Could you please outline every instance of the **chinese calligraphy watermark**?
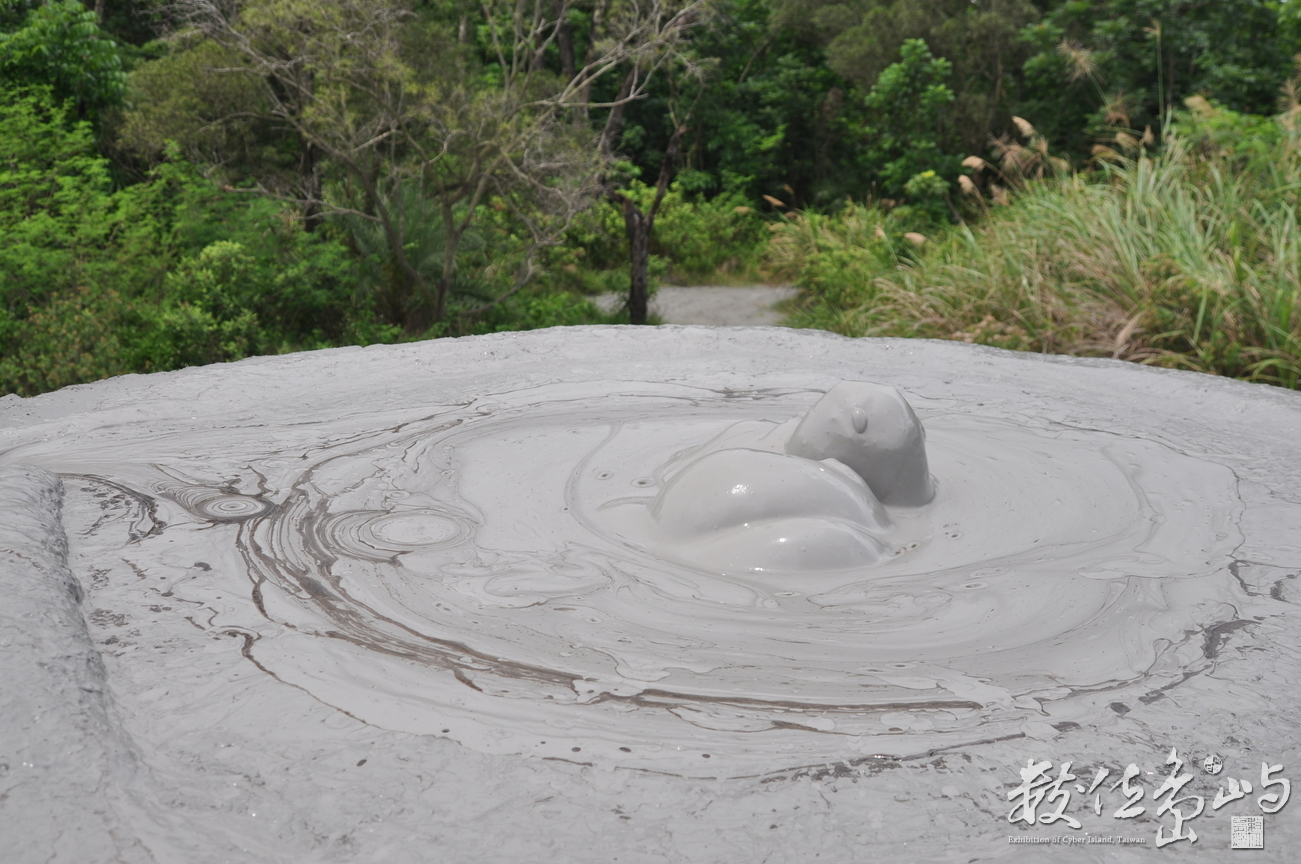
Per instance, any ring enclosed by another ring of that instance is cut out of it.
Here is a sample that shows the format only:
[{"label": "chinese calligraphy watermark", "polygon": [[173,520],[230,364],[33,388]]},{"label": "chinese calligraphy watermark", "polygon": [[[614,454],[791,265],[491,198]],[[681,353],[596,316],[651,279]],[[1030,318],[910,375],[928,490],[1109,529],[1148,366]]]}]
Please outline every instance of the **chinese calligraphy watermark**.
[{"label": "chinese calligraphy watermark", "polygon": [[[1072,762],[1063,762],[1054,777],[1051,762],[1028,759],[1019,772],[1021,783],[1006,796],[1014,804],[1006,819],[1011,823],[1052,825],[1059,822],[1074,830],[1082,829],[1082,823],[1067,812],[1073,794],[1081,795],[1098,817],[1104,812],[1103,793],[1107,794],[1120,804],[1111,814],[1114,819],[1133,819],[1148,810],[1142,803],[1147,791],[1140,781],[1141,770],[1132,762],[1120,773],[1101,766],[1087,784],[1071,771]],[[1194,775],[1184,771],[1185,762],[1173,747],[1164,763],[1170,770],[1150,798],[1160,821],[1153,844],[1158,848],[1183,841],[1193,845],[1199,839],[1191,824],[1208,806],[1204,796],[1183,792]],[[1257,786],[1246,778],[1226,777],[1227,784],[1218,786],[1209,808],[1214,811],[1259,791],[1255,806],[1265,815],[1279,812],[1290,799],[1290,781],[1281,776],[1284,766],[1262,762]],[[1263,848],[1263,816],[1234,816],[1232,820],[1231,848]],[[1208,775],[1218,775],[1224,766],[1220,756],[1208,756],[1201,765]],[[1076,842],[1044,837],[1042,842]],[[1087,842],[1107,842],[1100,839]]]}]

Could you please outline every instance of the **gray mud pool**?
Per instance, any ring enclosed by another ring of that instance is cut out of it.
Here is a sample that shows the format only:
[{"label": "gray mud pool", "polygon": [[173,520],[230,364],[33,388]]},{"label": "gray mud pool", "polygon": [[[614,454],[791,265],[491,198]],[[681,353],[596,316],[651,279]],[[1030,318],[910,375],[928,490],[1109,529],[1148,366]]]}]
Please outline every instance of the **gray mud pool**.
[{"label": "gray mud pool", "polygon": [[[1228,856],[1287,862],[1301,856],[1301,803],[1290,800],[1301,756],[1301,394],[1207,376],[926,341],[846,339],[811,330],[583,327],[293,355],[98,382],[31,399],[0,398],[0,858],[18,862],[750,862],[1223,860]],[[877,437],[860,465],[854,435]]]}]

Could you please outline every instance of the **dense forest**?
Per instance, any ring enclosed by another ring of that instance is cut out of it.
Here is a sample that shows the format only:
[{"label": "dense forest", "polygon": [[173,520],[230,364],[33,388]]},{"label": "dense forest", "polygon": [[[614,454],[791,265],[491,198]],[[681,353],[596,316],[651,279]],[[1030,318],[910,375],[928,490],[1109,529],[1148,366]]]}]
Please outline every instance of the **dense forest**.
[{"label": "dense forest", "polygon": [[[800,288],[789,322],[847,334],[941,337],[1017,349],[1117,357],[1295,386],[1301,376],[1301,78],[1301,0],[452,0],[0,0],[0,393],[29,395],[122,373],[158,371],[270,353],[584,323],[643,323],[655,281],[789,281]],[[627,294],[624,310],[605,315],[589,299],[608,290]]]}]

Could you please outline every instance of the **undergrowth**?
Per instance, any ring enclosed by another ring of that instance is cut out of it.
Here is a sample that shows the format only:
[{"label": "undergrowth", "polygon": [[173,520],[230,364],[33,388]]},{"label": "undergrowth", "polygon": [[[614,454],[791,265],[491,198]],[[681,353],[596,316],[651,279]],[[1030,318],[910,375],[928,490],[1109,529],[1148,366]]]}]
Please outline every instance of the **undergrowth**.
[{"label": "undergrowth", "polygon": [[[968,159],[985,191],[969,180],[962,185],[988,214],[974,223],[900,236],[883,206],[854,205],[832,215],[792,214],[776,230],[768,252],[769,265],[802,288],[790,323],[851,335],[926,337],[966,341],[1010,349],[1120,358],[1153,365],[1198,370],[1295,388],[1301,375],[1301,308],[1298,304],[1301,245],[1297,222],[1301,196],[1301,113],[1295,105],[1276,119],[1236,115],[1195,97],[1156,153],[1136,137],[1118,133],[1115,147],[1098,147],[1099,160],[1089,173],[1073,173],[1041,153],[1039,177],[1025,177],[1034,157],[1035,132],[1025,123],[1030,148],[1004,143],[1002,168]],[[1010,195],[997,181],[1018,187]]]}]

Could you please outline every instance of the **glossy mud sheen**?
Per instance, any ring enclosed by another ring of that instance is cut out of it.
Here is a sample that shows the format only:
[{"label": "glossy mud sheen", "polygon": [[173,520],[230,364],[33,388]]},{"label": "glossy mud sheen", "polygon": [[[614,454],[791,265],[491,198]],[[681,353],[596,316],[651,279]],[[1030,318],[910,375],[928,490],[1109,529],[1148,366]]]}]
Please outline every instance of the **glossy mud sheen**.
[{"label": "glossy mud sheen", "polygon": [[[0,464],[40,466],[62,476],[63,504],[52,476],[25,469],[5,476],[68,530],[70,578],[84,592],[85,644],[116,702],[59,709],[104,725],[95,753],[123,777],[93,789],[136,835],[189,850],[249,842],[264,861],[331,849],[330,828],[302,829],[315,786],[345,769],[311,767],[276,718],[301,710],[332,753],[364,738],[377,788],[403,788],[413,771],[443,778],[397,796],[408,806],[437,794],[515,809],[499,845],[465,834],[448,848],[468,861],[541,854],[536,843],[580,836],[517,796],[534,783],[608,815],[591,854],[719,860],[708,844],[678,844],[668,826],[689,817],[682,796],[717,800],[748,859],[801,860],[810,846],[771,834],[761,801],[782,801],[796,827],[808,821],[791,804],[816,790],[822,822],[843,825],[824,860],[854,860],[864,848],[911,842],[883,825],[940,825],[960,797],[976,803],[979,818],[949,825],[911,849],[944,861],[978,841],[1005,855],[1002,797],[1030,751],[1060,761],[1155,760],[1172,746],[1297,756],[1294,587],[1301,542],[1296,449],[1301,399],[1278,390],[1112,363],[1040,358],[949,344],[860,340],[777,330],[579,328],[379,349],[330,351],[106,382],[31,400],[0,399]],[[280,827],[233,842],[229,824],[257,817],[200,815],[187,828],[168,823],[165,788],[203,788],[213,756],[178,756],[178,739],[197,754],[235,739],[221,764],[257,764],[276,781],[241,794],[283,817]],[[464,817],[367,821],[368,804],[344,793],[327,825],[351,822],[352,852],[363,857],[428,824],[455,835]],[[871,474],[843,443],[881,427],[914,459],[909,481]],[[926,433],[920,449],[906,415],[855,408],[897,387]],[[634,840],[632,810],[664,809],[660,846]],[[904,807],[888,776],[909,766],[933,775]],[[844,381],[888,385],[845,396]],[[233,704],[261,719],[227,723]]]}]

